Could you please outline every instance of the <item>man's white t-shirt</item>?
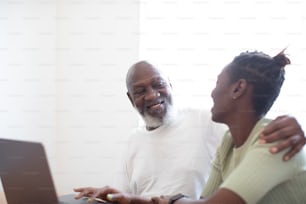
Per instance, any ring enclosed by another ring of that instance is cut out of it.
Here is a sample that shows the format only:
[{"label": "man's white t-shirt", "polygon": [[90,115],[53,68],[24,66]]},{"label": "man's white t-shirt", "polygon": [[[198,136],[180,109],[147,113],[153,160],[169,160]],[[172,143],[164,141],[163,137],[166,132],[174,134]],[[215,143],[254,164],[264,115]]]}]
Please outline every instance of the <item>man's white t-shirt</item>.
[{"label": "man's white t-shirt", "polygon": [[123,173],[124,177],[121,191],[147,197],[165,195],[173,195],[178,193],[182,193],[192,198],[199,198],[209,175],[211,164],[216,150],[225,131],[225,126],[212,122],[210,112],[204,110],[184,109],[178,110],[176,119],[171,123],[160,127],[154,130],[149,131],[143,126],[137,128],[131,133],[125,154],[125,159]]}]

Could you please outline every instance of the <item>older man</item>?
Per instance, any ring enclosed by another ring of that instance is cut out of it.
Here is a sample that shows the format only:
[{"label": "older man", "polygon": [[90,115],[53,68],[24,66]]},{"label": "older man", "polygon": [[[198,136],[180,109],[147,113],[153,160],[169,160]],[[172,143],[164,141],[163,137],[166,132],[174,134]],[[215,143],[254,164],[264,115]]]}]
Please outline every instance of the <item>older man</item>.
[{"label": "older man", "polygon": [[[162,71],[145,61],[140,61],[132,66],[128,71],[126,79],[127,93],[129,100],[144,120],[144,126],[137,127],[133,130],[127,147],[126,158],[123,171],[125,176],[122,180],[123,184],[120,191],[110,187],[96,188],[89,187],[85,188],[78,188],[74,190],[79,193],[77,199],[83,196],[90,196],[106,199],[106,195],[110,193],[114,196],[129,196],[135,195],[149,198],[149,197],[163,194],[170,195],[181,193],[192,198],[199,198],[201,194],[209,172],[213,156],[224,132],[224,127],[211,121],[211,114],[209,110],[180,109],[174,106],[172,94],[172,87],[168,78]],[[277,118],[264,130],[262,139],[266,142],[281,140],[283,141],[269,150],[273,153],[277,152],[286,148],[290,148],[288,152],[283,156],[286,161],[302,148],[305,143],[305,139],[304,134],[299,124],[294,118],[287,116],[282,116]],[[120,198],[113,198],[120,203]]]}]

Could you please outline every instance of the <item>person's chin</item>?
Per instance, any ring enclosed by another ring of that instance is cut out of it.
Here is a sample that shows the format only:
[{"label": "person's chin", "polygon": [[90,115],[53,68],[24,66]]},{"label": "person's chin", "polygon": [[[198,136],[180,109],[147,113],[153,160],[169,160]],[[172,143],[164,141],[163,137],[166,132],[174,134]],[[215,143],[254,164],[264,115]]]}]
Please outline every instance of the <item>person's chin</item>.
[{"label": "person's chin", "polygon": [[212,108],[211,111],[211,117],[212,121],[217,122],[216,114],[214,110],[214,108]]},{"label": "person's chin", "polygon": [[162,125],[163,124],[163,120],[157,117],[149,115],[150,114],[146,114],[143,116],[143,120],[145,121],[146,126],[151,127],[157,128],[158,127]]},{"label": "person's chin", "polygon": [[211,117],[212,121],[213,121],[217,123],[224,123],[224,122],[222,118],[222,113],[221,115],[219,111],[219,113],[214,112],[216,113],[212,113]]},{"label": "person's chin", "polygon": [[155,121],[163,121],[166,115],[166,112],[160,111],[156,111],[158,112],[148,112],[144,115],[150,118]]}]

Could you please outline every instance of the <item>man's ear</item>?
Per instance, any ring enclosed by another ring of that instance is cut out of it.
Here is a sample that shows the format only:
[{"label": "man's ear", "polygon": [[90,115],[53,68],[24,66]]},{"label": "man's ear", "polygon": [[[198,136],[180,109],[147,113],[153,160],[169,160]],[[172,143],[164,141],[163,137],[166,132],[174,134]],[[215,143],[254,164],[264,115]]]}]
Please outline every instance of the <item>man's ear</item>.
[{"label": "man's ear", "polygon": [[232,93],[232,97],[233,99],[237,99],[244,94],[245,94],[245,91],[246,93],[248,83],[247,82],[245,79],[240,79],[236,82],[235,82],[232,91],[233,89]]},{"label": "man's ear", "polygon": [[132,98],[129,92],[126,93],[133,107],[135,106]]}]

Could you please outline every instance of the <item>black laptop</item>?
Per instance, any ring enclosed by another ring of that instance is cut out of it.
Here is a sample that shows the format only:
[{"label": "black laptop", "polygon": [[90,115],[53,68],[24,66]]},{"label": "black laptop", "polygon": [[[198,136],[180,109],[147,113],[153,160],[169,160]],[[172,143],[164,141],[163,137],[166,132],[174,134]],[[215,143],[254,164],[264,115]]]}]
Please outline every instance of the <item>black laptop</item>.
[{"label": "black laptop", "polygon": [[[34,142],[6,139],[0,139],[0,175],[5,196],[8,204],[88,204],[87,199],[83,198],[78,200],[74,199],[74,194],[63,195],[59,197],[57,196],[51,173],[49,167],[48,162],[44,148],[42,144],[38,142]],[[91,203],[95,204],[102,203],[97,201],[92,201]]]}]

